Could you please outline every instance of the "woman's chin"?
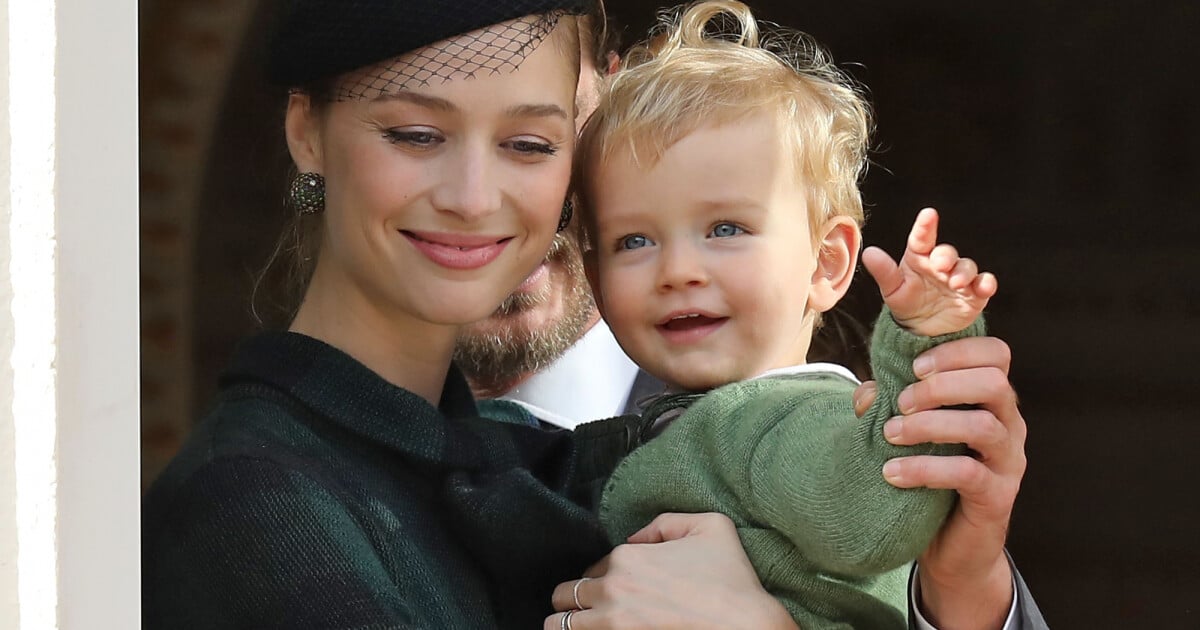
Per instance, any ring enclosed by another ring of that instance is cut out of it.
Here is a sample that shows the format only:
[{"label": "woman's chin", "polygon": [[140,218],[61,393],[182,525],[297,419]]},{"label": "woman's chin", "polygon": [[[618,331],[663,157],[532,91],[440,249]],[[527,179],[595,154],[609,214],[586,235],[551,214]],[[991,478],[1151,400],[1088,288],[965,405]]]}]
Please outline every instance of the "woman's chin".
[{"label": "woman's chin", "polygon": [[473,299],[466,299],[453,303],[446,304],[441,308],[427,308],[425,314],[425,319],[436,324],[452,326],[466,326],[489,318],[495,311],[502,298],[498,297],[493,301],[480,299],[477,294]]}]

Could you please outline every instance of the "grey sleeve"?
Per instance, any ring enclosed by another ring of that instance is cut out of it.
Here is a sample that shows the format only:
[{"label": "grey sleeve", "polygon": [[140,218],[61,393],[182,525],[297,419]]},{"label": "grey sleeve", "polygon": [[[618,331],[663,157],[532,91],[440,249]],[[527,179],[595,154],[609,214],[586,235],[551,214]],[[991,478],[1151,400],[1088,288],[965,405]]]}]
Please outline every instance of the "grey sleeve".
[{"label": "grey sleeve", "polygon": [[[1014,594],[1014,601],[1007,620],[1001,630],[1048,630],[1048,626],[1012,558],[1006,550],[1006,554],[1012,572],[1015,589]],[[916,577],[917,566],[914,562],[909,582],[909,630],[926,630],[934,628],[919,616],[915,608],[918,592]]]},{"label": "grey sleeve", "polygon": [[1009,555],[1009,562],[1012,569],[1016,585],[1017,611],[1016,617],[1018,623],[1015,630],[1049,630],[1040,610],[1022,577],[1017,569],[1013,559]]}]

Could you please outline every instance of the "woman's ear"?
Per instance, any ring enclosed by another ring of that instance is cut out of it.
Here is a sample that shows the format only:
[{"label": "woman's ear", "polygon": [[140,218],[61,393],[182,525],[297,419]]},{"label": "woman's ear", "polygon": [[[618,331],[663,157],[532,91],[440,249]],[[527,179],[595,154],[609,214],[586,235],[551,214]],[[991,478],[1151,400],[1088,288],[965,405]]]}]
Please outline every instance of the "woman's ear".
[{"label": "woman's ear", "polygon": [[809,299],[809,307],[818,312],[827,312],[843,297],[848,290],[854,275],[861,245],[861,233],[857,224],[852,218],[843,215],[830,218],[820,229],[817,256],[817,265],[811,280]]},{"label": "woman's ear", "polygon": [[614,51],[608,51],[605,56],[607,64],[606,68],[604,68],[604,75],[615,75],[620,68],[621,60],[620,55]]},{"label": "woman's ear", "polygon": [[323,164],[320,139],[320,117],[309,94],[302,92],[292,92],[289,97],[285,119],[285,133],[290,155],[300,173],[322,173]]}]

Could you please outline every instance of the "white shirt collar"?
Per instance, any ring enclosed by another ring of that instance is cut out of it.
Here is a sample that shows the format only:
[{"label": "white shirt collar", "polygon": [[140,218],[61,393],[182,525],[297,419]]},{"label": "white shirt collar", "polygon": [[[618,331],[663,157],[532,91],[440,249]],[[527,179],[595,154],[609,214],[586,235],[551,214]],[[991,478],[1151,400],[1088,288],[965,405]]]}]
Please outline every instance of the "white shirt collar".
[{"label": "white shirt collar", "polygon": [[624,410],[630,390],[638,373],[638,367],[623,353],[605,322],[599,321],[555,362],[499,398],[520,404],[541,420],[570,430],[585,422],[618,415]]},{"label": "white shirt collar", "polygon": [[790,366],[769,370],[758,375],[749,380],[778,376],[811,373],[833,373],[844,377],[856,384],[861,384],[861,382],[849,369],[841,365],[837,364],[821,362]]}]

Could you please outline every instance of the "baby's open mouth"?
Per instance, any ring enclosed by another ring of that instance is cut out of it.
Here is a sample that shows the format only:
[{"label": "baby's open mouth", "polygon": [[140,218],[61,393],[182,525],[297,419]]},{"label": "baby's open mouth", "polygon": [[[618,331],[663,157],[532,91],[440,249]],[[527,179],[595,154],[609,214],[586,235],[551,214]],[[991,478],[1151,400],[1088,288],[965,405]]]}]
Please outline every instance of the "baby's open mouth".
[{"label": "baby's open mouth", "polygon": [[686,331],[701,328],[709,327],[723,322],[729,318],[725,317],[712,317],[696,313],[673,317],[658,325],[659,327],[673,332]]}]

